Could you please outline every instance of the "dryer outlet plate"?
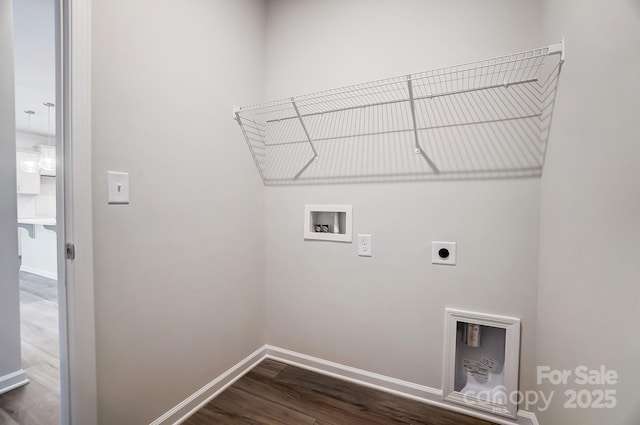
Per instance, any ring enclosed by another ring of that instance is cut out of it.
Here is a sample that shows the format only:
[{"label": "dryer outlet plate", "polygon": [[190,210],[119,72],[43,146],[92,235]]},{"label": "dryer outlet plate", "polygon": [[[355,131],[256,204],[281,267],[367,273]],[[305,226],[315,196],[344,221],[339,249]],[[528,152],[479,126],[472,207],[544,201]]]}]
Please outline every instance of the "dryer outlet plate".
[{"label": "dryer outlet plate", "polygon": [[457,256],[457,246],[456,242],[432,241],[432,264],[449,265],[456,266]]}]

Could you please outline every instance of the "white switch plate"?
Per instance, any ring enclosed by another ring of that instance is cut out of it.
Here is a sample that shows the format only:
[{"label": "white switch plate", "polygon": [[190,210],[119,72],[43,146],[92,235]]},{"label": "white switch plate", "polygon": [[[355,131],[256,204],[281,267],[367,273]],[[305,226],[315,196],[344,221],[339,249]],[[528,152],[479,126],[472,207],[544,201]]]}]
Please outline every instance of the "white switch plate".
[{"label": "white switch plate", "polygon": [[[456,242],[432,241],[432,264],[456,265]],[[441,250],[447,250],[447,252],[442,252],[441,254]]]},{"label": "white switch plate", "polygon": [[372,234],[358,234],[358,256],[368,257],[372,257]]},{"label": "white switch plate", "polygon": [[120,172],[108,171],[108,204],[129,204],[129,174],[125,172]]}]

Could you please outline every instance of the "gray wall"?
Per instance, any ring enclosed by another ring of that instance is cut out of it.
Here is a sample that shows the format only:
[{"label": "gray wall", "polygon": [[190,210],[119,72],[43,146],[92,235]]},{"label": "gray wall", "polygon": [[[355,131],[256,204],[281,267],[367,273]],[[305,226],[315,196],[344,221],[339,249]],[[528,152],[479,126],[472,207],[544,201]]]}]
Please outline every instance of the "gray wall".
[{"label": "gray wall", "polygon": [[579,424],[584,425],[608,424],[635,425],[640,423],[640,408],[638,382],[640,374],[640,341],[637,337],[640,321],[638,302],[640,298],[640,150],[638,121],[640,110],[640,2],[632,0],[607,1],[603,0],[548,0],[544,2],[546,35],[553,40],[565,35],[567,44],[567,61],[563,70],[546,166],[542,181],[541,240],[538,329],[538,363],[557,369],[574,369],[581,364],[595,369],[603,365],[618,372],[618,385],[601,387],[568,385],[575,389],[609,388],[617,391],[617,407],[613,409],[564,409],[566,386],[542,386],[543,390],[556,392],[551,411],[539,414],[543,425]]},{"label": "gray wall", "polygon": [[[301,0],[237,1],[138,2],[95,0],[93,23],[94,217],[99,409],[101,425],[150,422],[265,342],[337,362],[434,387],[441,387],[443,309],[447,306],[517,316],[522,319],[521,389],[534,389],[536,364],[562,368],[606,365],[620,374],[617,410],[566,410],[557,398],[549,412],[540,414],[544,425],[620,423],[630,425],[640,420],[633,379],[638,375],[638,340],[633,338],[640,321],[636,312],[639,226],[637,115],[640,90],[634,79],[640,72],[640,8],[637,1],[447,1],[375,1]],[[565,34],[570,55],[563,73],[544,179],[263,188],[236,124],[230,118],[230,106],[282,97],[493,56],[558,41]],[[373,258],[358,258],[356,244],[302,241],[303,208],[305,203],[342,203],[354,205],[354,233],[373,233]],[[106,170],[131,171],[131,206],[106,206]],[[458,267],[432,266],[429,261],[431,240],[458,241]],[[622,322],[620,332],[610,329]]]},{"label": "gray wall", "polygon": [[[263,188],[236,122],[231,119],[233,103],[248,103],[263,97],[263,36],[265,12],[262,0],[227,1],[219,0],[158,1],[97,0],[93,2],[93,173],[97,364],[100,425],[143,424],[152,421],[265,343],[264,330],[264,295]],[[127,206],[107,206],[106,170],[130,171],[131,204]]]},{"label": "gray wall", "polygon": [[[266,191],[266,256],[268,343],[321,358],[441,389],[444,308],[448,306],[522,318],[522,357],[521,386],[526,389],[534,386],[539,206],[539,179],[288,187],[269,187]],[[539,1],[364,1],[303,1],[269,0],[267,27],[267,98],[278,98],[510,53],[541,45]],[[358,258],[356,244],[303,241],[303,213],[305,203],[353,204],[354,237],[359,233],[373,234],[373,258]],[[434,239],[458,242],[458,267],[431,266],[431,243]]]},{"label": "gray wall", "polygon": [[15,119],[13,49],[13,16],[11,0],[0,0],[0,200],[0,270],[0,377],[21,369],[18,263],[17,220]]}]

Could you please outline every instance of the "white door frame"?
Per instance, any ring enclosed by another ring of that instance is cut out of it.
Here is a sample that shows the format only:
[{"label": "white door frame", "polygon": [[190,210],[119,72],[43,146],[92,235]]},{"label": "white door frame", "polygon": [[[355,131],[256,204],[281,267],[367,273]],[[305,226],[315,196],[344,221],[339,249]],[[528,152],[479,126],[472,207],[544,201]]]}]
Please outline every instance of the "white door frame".
[{"label": "white door frame", "polygon": [[[97,425],[96,363],[92,241],[91,95],[91,0],[56,0],[57,29],[56,34],[58,51],[56,56],[57,78],[56,94],[58,109],[57,125],[58,133],[57,144],[59,177],[57,181],[58,275],[60,286],[60,341],[62,354],[60,367],[62,388],[61,393],[61,425]],[[77,256],[72,260],[66,258],[66,243],[74,243]]]}]

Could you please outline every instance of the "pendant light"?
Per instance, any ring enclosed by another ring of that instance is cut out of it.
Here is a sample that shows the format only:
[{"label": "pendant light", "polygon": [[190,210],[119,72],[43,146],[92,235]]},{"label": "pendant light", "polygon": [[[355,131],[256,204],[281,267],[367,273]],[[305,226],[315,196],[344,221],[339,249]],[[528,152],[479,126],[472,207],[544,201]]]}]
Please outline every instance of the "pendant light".
[{"label": "pendant light", "polygon": [[[20,163],[20,168],[22,172],[32,174],[39,172],[39,164],[31,157],[27,157],[29,158],[22,159]],[[27,114],[28,124],[28,131],[30,131],[30,126],[31,116],[36,112],[32,110],[25,110],[24,113]]]},{"label": "pendant light", "polygon": [[52,102],[47,102],[43,104],[48,108],[48,125],[47,140],[47,144],[46,148],[41,148],[41,158],[39,162],[40,168],[46,171],[51,172],[55,171],[56,167],[55,150],[53,146],[51,146],[51,108],[55,106]]}]

